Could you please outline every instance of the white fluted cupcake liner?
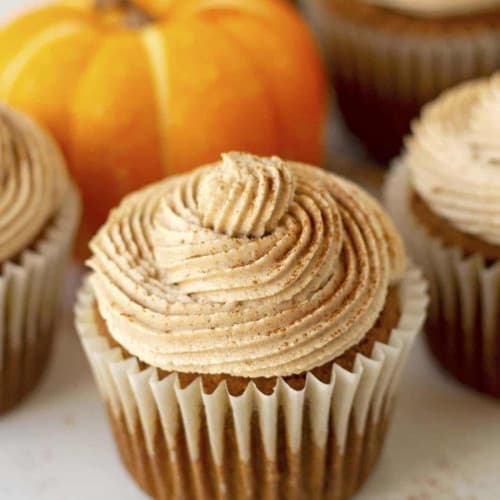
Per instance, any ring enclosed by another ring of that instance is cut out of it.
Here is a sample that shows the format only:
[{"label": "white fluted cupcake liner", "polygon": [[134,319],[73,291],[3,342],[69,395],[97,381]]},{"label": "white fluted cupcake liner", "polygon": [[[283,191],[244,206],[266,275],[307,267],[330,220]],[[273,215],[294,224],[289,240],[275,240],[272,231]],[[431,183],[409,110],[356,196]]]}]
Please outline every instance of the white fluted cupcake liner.
[{"label": "white fluted cupcake liner", "polygon": [[81,288],[76,309],[76,326],[109,414],[122,457],[129,470],[142,487],[155,498],[220,498],[227,499],[250,498],[347,498],[355,491],[368,474],[379,453],[392,407],[402,367],[415,337],[424,320],[427,299],[426,286],[418,270],[410,270],[401,286],[401,317],[387,344],[375,343],[371,357],[357,355],[351,372],[334,364],[330,383],[323,383],[310,373],[302,390],[294,390],[283,379],[279,379],[272,394],[264,394],[252,381],[238,397],[230,393],[224,381],[210,395],[204,391],[200,376],[184,388],[177,373],[162,377],[155,368],[145,367],[133,356],[125,355],[120,347],[113,347],[98,327],[94,295],[88,282]]},{"label": "white fluted cupcake liner", "polygon": [[423,270],[430,283],[431,301],[426,330],[426,335],[432,351],[443,366],[461,381],[481,391],[500,397],[500,261],[493,264],[487,262],[479,255],[465,256],[461,248],[445,246],[442,241],[432,235],[420,224],[411,210],[410,203],[411,192],[409,171],[402,163],[395,165],[387,180],[385,190],[385,201],[389,210],[406,241],[410,253]]},{"label": "white fluted cupcake liner", "polygon": [[336,11],[334,3],[330,4],[329,0],[301,0],[301,4],[317,35],[330,65],[340,107],[348,125],[378,156],[388,158],[382,148],[393,147],[390,153],[396,154],[410,121],[418,112],[422,105],[431,100],[445,90],[463,81],[491,74],[500,67],[500,30],[485,24],[484,29],[467,30],[466,23],[460,32],[443,29],[442,33],[434,32],[416,32],[388,29],[383,24],[373,25],[365,21],[356,21]]},{"label": "white fluted cupcake liner", "polygon": [[80,218],[80,199],[75,190],[67,196],[67,200],[54,219],[31,248],[24,250],[14,259],[8,260],[0,265],[0,413],[15,405],[31,390],[40,378],[49,355],[57,317],[58,302],[64,283],[63,276]]}]

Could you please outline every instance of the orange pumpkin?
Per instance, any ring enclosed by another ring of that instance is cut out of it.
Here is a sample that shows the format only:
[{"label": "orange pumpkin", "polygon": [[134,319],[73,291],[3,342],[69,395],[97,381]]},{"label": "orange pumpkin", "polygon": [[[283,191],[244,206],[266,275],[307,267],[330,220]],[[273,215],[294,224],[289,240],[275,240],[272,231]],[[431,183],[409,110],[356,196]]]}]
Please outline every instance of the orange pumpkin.
[{"label": "orange pumpkin", "polygon": [[0,98],[31,114],[48,127],[60,142],[83,193],[86,214],[80,241],[85,242],[106,217],[107,213],[127,192],[169,174],[179,173],[217,158],[222,151],[245,150],[260,154],[279,154],[288,158],[317,163],[321,161],[326,96],[324,75],[317,51],[306,28],[290,6],[279,0],[66,0],[45,6],[15,19],[0,32]]}]

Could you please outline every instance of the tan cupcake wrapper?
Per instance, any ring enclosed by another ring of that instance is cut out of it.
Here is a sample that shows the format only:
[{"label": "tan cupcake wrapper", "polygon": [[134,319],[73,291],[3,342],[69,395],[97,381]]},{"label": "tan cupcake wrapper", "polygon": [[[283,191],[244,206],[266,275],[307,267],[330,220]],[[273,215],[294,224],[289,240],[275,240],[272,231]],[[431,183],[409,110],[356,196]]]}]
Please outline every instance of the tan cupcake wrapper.
[{"label": "tan cupcake wrapper", "polygon": [[58,303],[64,284],[63,276],[80,218],[80,199],[75,189],[71,191],[55,218],[32,248],[25,250],[15,259],[4,262],[0,267],[0,413],[7,410],[21,400],[38,382],[50,353],[57,316]]},{"label": "tan cupcake wrapper", "polygon": [[304,390],[294,390],[280,377],[273,393],[266,396],[252,381],[241,396],[231,395],[223,381],[212,394],[205,394],[199,377],[183,389],[176,373],[160,380],[157,370],[151,367],[143,369],[135,357],[124,357],[121,348],[112,348],[106,338],[99,333],[93,305],[94,296],[88,282],[81,288],[76,309],[76,326],[109,414],[123,460],[143,489],[156,498],[217,498],[226,499],[249,498],[347,498],[357,489],[375,462],[381,447],[402,367],[415,337],[424,320],[427,299],[426,286],[419,271],[411,269],[401,286],[402,312],[398,327],[393,330],[388,344],[376,343],[371,356],[357,355],[352,372],[334,364],[331,381],[327,385],[308,373]]},{"label": "tan cupcake wrapper", "polygon": [[411,211],[410,204],[410,172],[402,163],[396,163],[386,182],[385,191],[385,201],[390,212],[400,229],[415,260],[422,268],[430,284],[431,302],[426,331],[426,335],[432,351],[442,365],[461,381],[483,392],[500,397],[500,325],[498,321],[500,317],[500,261],[489,266],[480,255],[465,256],[461,248],[445,246],[438,238],[431,235],[418,221]]},{"label": "tan cupcake wrapper", "polygon": [[409,131],[411,120],[417,116],[422,106],[436,97],[443,91],[463,81],[489,75],[500,68],[500,30],[491,29],[486,23],[484,29],[467,30],[466,24],[460,32],[450,32],[445,29],[440,33],[397,31],[377,25],[355,21],[337,12],[328,0],[301,0],[304,11],[315,31],[330,67],[340,109],[347,125],[377,159],[384,162],[398,154],[405,134]]}]

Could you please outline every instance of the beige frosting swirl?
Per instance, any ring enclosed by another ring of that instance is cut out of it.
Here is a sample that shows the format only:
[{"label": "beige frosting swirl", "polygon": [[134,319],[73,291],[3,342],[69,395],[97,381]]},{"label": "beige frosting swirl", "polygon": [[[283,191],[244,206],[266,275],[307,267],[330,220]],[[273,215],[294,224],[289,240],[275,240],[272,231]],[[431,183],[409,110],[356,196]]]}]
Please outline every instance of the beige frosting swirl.
[{"label": "beige frosting swirl", "polygon": [[65,162],[53,139],[33,121],[21,113],[2,105],[0,109],[0,262],[10,259],[26,248],[40,235],[47,223],[55,214],[61,205],[69,184]]},{"label": "beige frosting swirl", "polygon": [[198,195],[199,210],[203,215],[202,222],[203,226],[231,236],[244,236],[260,238],[266,233],[274,231],[281,219],[288,210],[295,193],[295,180],[290,171],[279,158],[270,158],[264,163],[258,158],[247,155],[225,154],[221,165],[210,172],[201,179]]},{"label": "beige frosting swirl", "polygon": [[413,187],[434,212],[444,218],[457,229],[496,245],[500,245],[500,73],[488,79],[482,79],[463,84],[447,92],[425,108],[420,119],[413,124],[413,136],[408,139],[404,160],[411,170]]},{"label": "beige frosting swirl", "polygon": [[373,325],[384,305],[388,286],[401,278],[406,265],[402,244],[391,223],[374,200],[354,185],[320,169],[296,163],[287,163],[277,158],[262,158],[240,153],[224,154],[222,162],[159,183],[127,197],[91,242],[93,256],[89,263],[94,271],[92,281],[99,308],[113,337],[130,352],[151,365],[170,371],[229,374],[250,377],[297,374],[328,362],[359,342]]},{"label": "beige frosting swirl", "polygon": [[413,16],[433,18],[438,17],[459,16],[485,12],[500,7],[500,0],[361,0],[367,3],[399,11]]}]

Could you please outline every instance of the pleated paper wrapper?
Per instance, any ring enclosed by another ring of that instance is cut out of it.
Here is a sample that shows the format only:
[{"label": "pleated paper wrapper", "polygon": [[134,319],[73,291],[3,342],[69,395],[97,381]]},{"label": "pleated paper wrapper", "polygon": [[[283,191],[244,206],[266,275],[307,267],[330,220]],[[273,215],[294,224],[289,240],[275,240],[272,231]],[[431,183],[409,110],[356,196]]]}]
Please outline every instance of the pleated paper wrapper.
[{"label": "pleated paper wrapper", "polygon": [[490,26],[485,22],[484,28],[467,29],[467,19],[464,19],[464,29],[451,31],[443,27],[443,32],[393,30],[389,24],[385,27],[383,21],[376,25],[363,21],[357,21],[336,10],[334,0],[330,5],[330,0],[301,0],[302,6],[320,41],[331,69],[340,108],[349,127],[368,147],[378,160],[386,160],[398,153],[403,136],[407,133],[411,119],[417,115],[422,105],[433,99],[443,91],[463,81],[491,74],[500,67],[500,29]]},{"label": "pleated paper wrapper", "polygon": [[36,385],[42,374],[51,350],[52,340],[57,321],[59,300],[64,284],[64,273],[80,218],[80,199],[73,187],[64,204],[54,219],[35,243],[13,260],[8,260],[0,264],[0,414],[16,404]]},{"label": "pleated paper wrapper", "polygon": [[252,381],[241,395],[232,395],[223,381],[210,395],[204,392],[200,377],[183,388],[176,373],[161,378],[155,368],[145,367],[134,357],[124,354],[120,347],[111,347],[107,338],[100,333],[96,323],[95,300],[88,281],[81,289],[76,310],[76,325],[109,415],[121,456],[128,469],[143,489],[155,498],[236,499],[348,498],[366,478],[379,454],[392,409],[401,371],[414,339],[424,320],[427,298],[426,285],[418,270],[410,270],[401,286],[401,317],[387,344],[376,343],[370,358],[357,354],[352,372],[334,364],[330,383],[323,383],[308,373],[303,390],[292,389],[283,379],[278,379],[273,394],[263,394]]},{"label": "pleated paper wrapper", "polygon": [[479,255],[465,256],[461,248],[446,246],[437,238],[431,235],[418,221],[411,211],[410,204],[410,171],[401,162],[395,164],[386,182],[385,193],[386,205],[403,234],[410,252],[423,269],[429,281],[431,301],[425,336],[434,355],[444,368],[461,381],[478,390],[500,398],[500,293],[500,262],[489,264]]}]

